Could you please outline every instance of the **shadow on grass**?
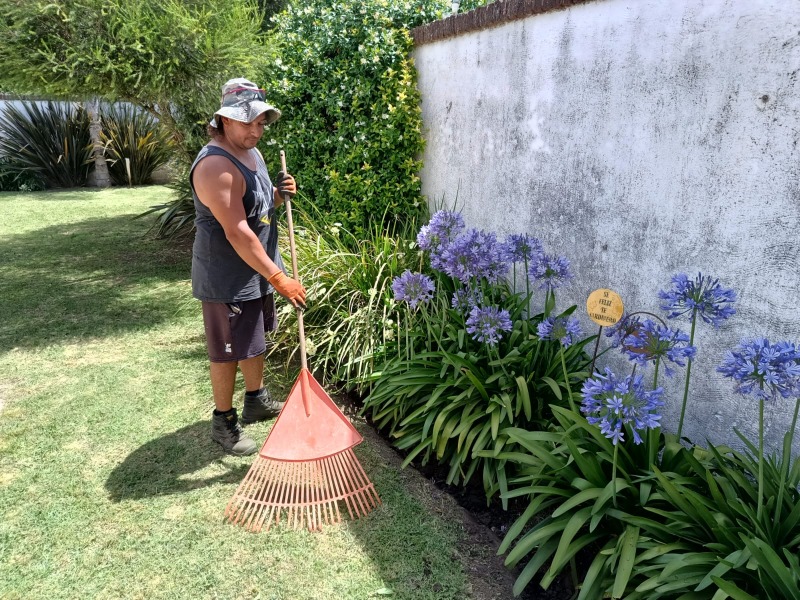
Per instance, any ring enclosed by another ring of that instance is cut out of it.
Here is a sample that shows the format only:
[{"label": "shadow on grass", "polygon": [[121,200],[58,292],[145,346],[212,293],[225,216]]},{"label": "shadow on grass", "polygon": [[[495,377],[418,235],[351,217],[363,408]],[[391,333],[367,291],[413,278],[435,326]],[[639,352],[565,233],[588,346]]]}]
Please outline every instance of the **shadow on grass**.
[{"label": "shadow on grass", "polygon": [[137,449],[112,471],[105,484],[111,500],[117,502],[128,499],[137,499],[182,493],[220,483],[228,484],[241,482],[250,464],[237,466],[221,474],[210,477],[190,476],[198,471],[207,467],[224,456],[219,448],[209,438],[209,420],[203,420],[151,441]]},{"label": "shadow on grass", "polygon": [[186,241],[179,243],[157,240],[147,233],[148,223],[143,220],[133,220],[129,214],[105,218],[93,218],[14,235],[0,236],[0,348],[33,348],[87,337],[104,336],[151,328],[174,317],[178,312],[185,309],[196,310],[189,287],[191,248]]}]

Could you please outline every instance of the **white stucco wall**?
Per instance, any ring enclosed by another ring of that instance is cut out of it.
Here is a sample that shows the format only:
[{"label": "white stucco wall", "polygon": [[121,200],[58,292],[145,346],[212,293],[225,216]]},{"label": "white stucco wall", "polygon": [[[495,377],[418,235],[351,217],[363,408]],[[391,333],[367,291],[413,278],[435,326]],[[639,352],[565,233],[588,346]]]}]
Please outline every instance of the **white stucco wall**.
[{"label": "white stucco wall", "polygon": [[[575,269],[575,283],[559,294],[559,309],[577,303],[586,330],[597,331],[583,309],[589,292],[607,286],[620,293],[628,309],[660,312],[656,293],[678,272],[711,274],[739,293],[738,314],[719,330],[699,322],[696,338],[699,353],[693,369],[692,390],[684,433],[694,441],[735,442],[734,425],[753,439],[757,431],[757,401],[735,395],[731,382],[714,372],[727,350],[744,337],[765,336],[772,340],[799,341],[800,225],[800,85],[800,0],[598,0],[416,48],[415,53],[427,143],[422,174],[423,190],[431,202],[452,205],[456,198],[468,225],[493,230],[500,235],[527,232],[540,238],[549,252],[567,255]],[[784,401],[766,408],[768,442],[774,449],[789,424],[794,402]],[[666,429],[676,430],[683,383],[682,369],[667,388]]]}]

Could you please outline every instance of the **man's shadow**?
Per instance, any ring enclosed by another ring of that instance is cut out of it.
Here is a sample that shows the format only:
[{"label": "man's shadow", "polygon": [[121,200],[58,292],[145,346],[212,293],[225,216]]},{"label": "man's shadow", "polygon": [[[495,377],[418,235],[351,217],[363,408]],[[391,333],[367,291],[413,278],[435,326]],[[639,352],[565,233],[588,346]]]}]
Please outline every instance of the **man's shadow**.
[{"label": "man's shadow", "polygon": [[112,501],[117,502],[127,499],[133,499],[181,493],[220,483],[236,483],[242,481],[250,465],[222,465],[226,471],[212,476],[190,476],[194,473],[218,461],[225,456],[220,448],[210,440],[208,420],[193,424],[151,441],[134,451],[112,471],[106,482],[106,488]]}]

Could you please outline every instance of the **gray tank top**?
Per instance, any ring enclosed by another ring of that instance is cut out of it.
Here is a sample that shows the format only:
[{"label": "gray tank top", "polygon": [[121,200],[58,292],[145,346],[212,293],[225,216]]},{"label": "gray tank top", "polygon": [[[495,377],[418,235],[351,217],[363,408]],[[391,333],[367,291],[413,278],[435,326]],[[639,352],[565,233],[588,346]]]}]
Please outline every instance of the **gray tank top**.
[{"label": "gray tank top", "polygon": [[221,225],[206,206],[198,198],[193,185],[193,172],[198,163],[207,156],[218,155],[228,158],[241,172],[246,184],[246,191],[242,199],[248,225],[260,240],[268,256],[283,270],[283,265],[277,247],[277,224],[275,224],[274,189],[262,156],[255,150],[250,151],[255,157],[257,168],[254,172],[228,152],[218,146],[206,145],[199,153],[192,166],[189,176],[196,214],[195,221],[196,230],[192,258],[192,290],[194,298],[210,302],[234,302],[257,299],[273,292],[272,286],[259,274],[242,260],[227,239]]}]

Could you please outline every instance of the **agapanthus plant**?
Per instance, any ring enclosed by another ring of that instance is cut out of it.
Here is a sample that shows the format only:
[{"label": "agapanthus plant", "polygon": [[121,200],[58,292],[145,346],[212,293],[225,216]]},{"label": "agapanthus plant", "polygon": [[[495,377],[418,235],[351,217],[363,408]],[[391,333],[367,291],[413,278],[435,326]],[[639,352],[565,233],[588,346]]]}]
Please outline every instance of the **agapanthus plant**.
[{"label": "agapanthus plant", "polygon": [[538,324],[537,328],[537,332],[540,339],[560,342],[563,347],[567,348],[571,345],[579,340],[583,334],[580,322],[575,316],[559,316],[557,317],[548,317]]},{"label": "agapanthus plant", "polygon": [[502,337],[502,332],[508,332],[512,330],[512,322],[508,311],[504,309],[499,309],[495,306],[481,307],[475,306],[471,310],[467,319],[466,324],[467,331],[476,341],[487,344],[489,346],[496,346]]},{"label": "agapanthus plant", "polygon": [[444,264],[440,262],[442,249],[448,246],[465,228],[463,217],[458,213],[444,210],[440,210],[435,213],[427,225],[423,226],[417,236],[417,243],[420,249],[430,251],[430,258],[432,267],[438,270],[442,270]]},{"label": "agapanthus plant", "polygon": [[546,317],[537,327],[537,333],[539,338],[544,341],[556,341],[560,343],[559,353],[564,375],[564,380],[567,385],[568,398],[571,409],[575,412],[575,406],[572,397],[571,387],[564,354],[564,350],[574,343],[579,341],[579,338],[583,335],[579,321],[576,317],[565,315],[561,315],[556,317]]},{"label": "agapanthus plant", "polygon": [[[658,295],[662,302],[661,308],[668,312],[667,318],[672,319],[687,315],[691,323],[689,345],[693,346],[698,315],[705,322],[717,327],[736,313],[733,305],[736,300],[735,290],[722,287],[717,280],[699,273],[693,281],[684,273],[678,273],[671,278],[672,288],[665,290],[660,290]],[[688,358],[685,383],[677,435],[681,437],[687,402],[692,363],[692,358]]]},{"label": "agapanthus plant", "polygon": [[[530,315],[530,295],[518,294],[510,285],[511,265],[539,262],[543,255],[540,241],[526,235],[511,236],[504,242],[491,232],[465,228],[463,219],[455,213],[439,210],[416,238],[423,257],[429,258],[435,292],[419,274],[403,273],[393,288],[398,302],[396,355],[375,369],[374,386],[364,405],[380,427],[387,427],[398,440],[398,447],[409,452],[406,461],[436,459],[451,465],[447,483],[469,480],[480,467],[487,496],[507,490],[506,459],[496,455],[501,447],[512,453],[518,446],[508,440],[504,429],[520,426],[538,429],[548,425],[553,407],[567,403],[563,393],[585,377],[587,358],[576,318],[547,322],[552,327],[542,334],[562,344],[545,343],[532,333],[543,317]],[[552,289],[568,276],[568,261],[551,256],[539,279],[554,304]],[[565,375],[560,376],[557,364],[559,350]],[[407,323],[405,339],[401,337],[401,322]],[[571,400],[572,414],[579,416]]]},{"label": "agapanthus plant", "polygon": [[469,229],[454,238],[448,244],[442,245],[437,249],[431,251],[431,265],[466,285],[472,285],[480,279],[485,279],[491,283],[495,283],[501,280],[508,273],[509,265],[502,259],[506,254],[504,244],[498,242],[495,234],[473,229]]},{"label": "agapanthus plant", "polygon": [[646,319],[638,323],[633,331],[621,341],[620,346],[623,353],[632,361],[641,366],[645,366],[649,363],[654,363],[656,368],[656,382],[659,364],[664,364],[666,376],[673,376],[674,369],[670,368],[666,361],[681,367],[687,366],[687,361],[693,359],[696,353],[696,348],[689,343],[689,335],[677,329],[672,329],[651,319]]},{"label": "agapanthus plant", "polygon": [[531,264],[545,254],[543,248],[541,241],[537,238],[524,234],[511,234],[506,241],[507,245],[506,247],[507,253],[505,258],[510,262],[516,262],[526,264]]},{"label": "agapanthus plant", "polygon": [[[530,298],[530,278],[528,275],[529,266],[540,259],[544,254],[544,250],[541,242],[538,238],[532,237],[526,234],[511,234],[506,240],[506,255],[504,258],[511,263],[521,263],[525,274],[526,296]],[[517,286],[516,275],[517,271],[514,268],[513,272],[515,292]]]},{"label": "agapanthus plant", "polygon": [[570,265],[569,261],[566,257],[553,255],[541,254],[530,265],[528,269],[528,278],[538,282],[538,287],[546,291],[545,307],[544,315],[548,317],[555,305],[555,295],[554,290],[564,285],[571,280],[573,276],[570,270]]},{"label": "agapanthus plant", "polygon": [[611,338],[610,343],[612,347],[617,348],[621,346],[628,337],[634,335],[639,329],[641,322],[641,317],[635,313],[633,314],[623,314],[622,318],[617,323],[610,327],[606,328],[605,336]]},{"label": "agapanthus plant", "polygon": [[399,302],[407,302],[412,309],[416,309],[419,304],[424,304],[430,301],[435,290],[435,286],[432,279],[428,276],[421,273],[414,273],[407,270],[402,274],[394,279],[392,285],[395,300]]},{"label": "agapanthus plant", "polygon": [[660,426],[663,389],[646,390],[641,375],[630,375],[621,380],[609,368],[605,368],[605,375],[597,373],[585,382],[582,389],[583,402],[580,409],[589,423],[599,425],[604,436],[612,440],[613,444],[623,442],[626,426],[630,431],[636,445],[643,441],[640,435],[648,429],[654,429]]},{"label": "agapanthus plant", "polygon": [[752,395],[760,399],[774,401],[780,398],[796,397],[800,392],[797,385],[800,380],[800,352],[794,343],[782,342],[773,345],[767,339],[760,338],[752,340],[744,340],[735,348],[727,353],[725,360],[716,370],[722,374],[733,379],[736,383],[736,392],[745,395]]},{"label": "agapanthus plant", "polygon": [[573,276],[570,270],[570,262],[566,257],[553,255],[541,254],[537,258],[529,267],[529,276],[538,282],[540,288],[549,291],[553,290],[564,285],[571,280]]},{"label": "agapanthus plant", "polygon": [[671,319],[686,315],[693,323],[698,315],[706,322],[718,327],[727,319],[734,315],[736,311],[732,304],[736,301],[736,294],[733,289],[725,288],[719,284],[719,280],[699,273],[694,280],[690,280],[685,273],[678,273],[672,277],[672,288],[667,290],[660,290],[659,297],[662,301],[661,308],[668,312],[667,318]]},{"label": "agapanthus plant", "polygon": [[[759,446],[757,518],[761,516],[763,505],[764,431],[764,401],[775,401],[779,398],[796,398],[793,418],[786,447],[791,451],[800,403],[800,351],[795,343],[781,342],[772,345],[765,337],[752,340],[743,340],[739,345],[729,352],[717,371],[734,380],[736,391],[741,394],[755,396],[759,401]],[[779,512],[785,485],[781,484],[777,506]],[[783,478],[785,482],[790,461],[785,457]]]},{"label": "agapanthus plant", "polygon": [[454,291],[451,300],[451,307],[467,315],[475,306],[479,306],[484,300],[484,296],[480,288],[462,287]]},{"label": "agapanthus plant", "polygon": [[613,442],[614,448],[612,475],[612,486],[614,502],[616,507],[616,477],[618,444],[625,441],[626,428],[630,432],[636,445],[643,443],[641,434],[660,427],[663,388],[647,390],[644,385],[642,375],[630,375],[621,380],[607,367],[605,374],[595,373],[594,377],[586,380],[582,388],[583,401],[580,409],[588,423],[599,426],[602,434]]}]

